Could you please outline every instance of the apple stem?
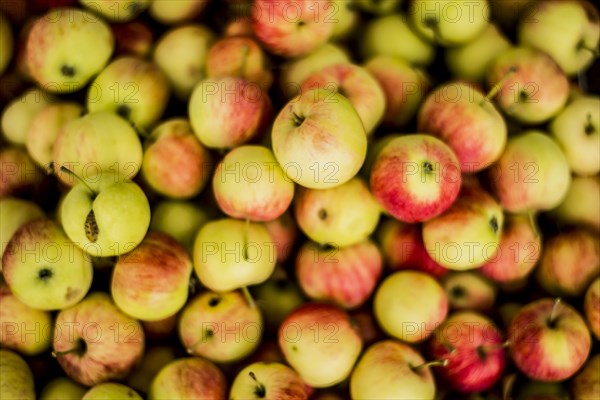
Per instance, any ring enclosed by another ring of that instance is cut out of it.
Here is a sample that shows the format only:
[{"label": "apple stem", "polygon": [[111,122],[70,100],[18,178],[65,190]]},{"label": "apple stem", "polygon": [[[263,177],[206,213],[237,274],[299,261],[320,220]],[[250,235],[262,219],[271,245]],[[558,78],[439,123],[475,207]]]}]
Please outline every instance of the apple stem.
[{"label": "apple stem", "polygon": [[550,316],[548,320],[548,325],[551,327],[553,327],[556,322],[556,311],[558,307],[561,302],[561,298],[557,297],[554,301],[554,303],[551,311]]},{"label": "apple stem", "polygon": [[251,370],[248,375],[253,379],[257,386],[255,390],[255,395],[259,397],[260,398],[264,398],[266,395],[266,390],[264,385],[258,381],[255,375]]},{"label": "apple stem", "polygon": [[69,354],[77,353],[81,353],[84,349],[83,340],[79,339],[73,347],[67,350],[63,351],[52,351],[51,353],[52,357],[56,358],[62,356]]},{"label": "apple stem", "polygon": [[[62,172],[79,181],[93,193],[95,194],[95,192],[83,179],[68,168],[64,166],[60,166],[59,170]],[[51,162],[48,167],[50,171],[56,171],[56,164],[55,162]]]},{"label": "apple stem", "polygon": [[509,341],[507,340],[502,343],[496,344],[482,345],[478,346],[477,350],[479,354],[480,353],[487,354],[494,351],[507,348],[509,345]]},{"label": "apple stem", "polygon": [[246,218],[244,223],[243,238],[243,245],[242,254],[243,258],[247,261],[248,259],[248,254],[249,234],[250,222],[249,218]]},{"label": "apple stem", "polygon": [[249,52],[249,47],[248,45],[244,45],[242,48],[243,53],[242,55],[242,59],[239,72],[239,77],[243,77],[244,75],[245,68],[247,63],[247,60]]},{"label": "apple stem", "polygon": [[539,237],[539,232],[537,228],[534,212],[531,210],[530,209],[527,213],[528,215],[529,223],[536,239],[537,238]]},{"label": "apple stem", "polygon": [[595,132],[595,129],[592,123],[592,117],[591,113],[588,113],[586,117],[585,133],[588,135],[589,135]]},{"label": "apple stem", "polygon": [[256,304],[249,290],[246,286],[245,286],[241,288],[243,294],[250,308],[255,308],[256,306]]},{"label": "apple stem", "polygon": [[426,368],[441,366],[442,367],[446,367],[448,364],[448,359],[438,359],[440,360],[435,360],[423,363],[423,364],[416,366],[410,366],[413,371],[417,373]]},{"label": "apple stem", "polygon": [[503,381],[502,388],[502,399],[504,400],[508,400],[512,399],[511,394],[513,390],[514,385],[516,381],[517,375],[518,374],[514,373],[505,378]]},{"label": "apple stem", "polygon": [[499,80],[490,90],[480,102],[480,105],[482,105],[494,98],[501,89],[502,87],[505,83],[510,77],[513,74],[518,70],[515,66],[511,66],[504,76],[504,77]]}]

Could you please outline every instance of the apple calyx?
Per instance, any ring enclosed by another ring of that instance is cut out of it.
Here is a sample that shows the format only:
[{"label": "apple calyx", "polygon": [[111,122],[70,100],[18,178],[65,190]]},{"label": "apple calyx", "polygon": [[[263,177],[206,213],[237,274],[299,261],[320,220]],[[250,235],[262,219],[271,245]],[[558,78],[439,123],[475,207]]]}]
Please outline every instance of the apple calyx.
[{"label": "apple calyx", "polygon": [[70,78],[75,76],[76,72],[74,67],[67,65],[63,65],[61,68],[61,74],[66,77],[70,77]]},{"label": "apple calyx", "polygon": [[430,174],[434,172],[434,169],[433,164],[428,161],[424,161],[422,164],[422,167],[425,174]]},{"label": "apple calyx", "polygon": [[446,367],[449,363],[448,359],[440,359],[438,360],[434,360],[415,366],[409,364],[410,369],[416,374],[420,374],[422,370],[426,368],[437,367]]},{"label": "apple calyx", "polygon": [[590,135],[596,132],[596,128],[594,126],[592,122],[592,117],[591,113],[588,113],[586,117],[586,124],[584,129],[586,134],[586,135]]},{"label": "apple calyx", "polygon": [[75,345],[71,348],[67,350],[63,351],[52,351],[51,356],[52,354],[52,357],[56,358],[70,354],[75,354],[79,356],[80,357],[86,353],[87,349],[87,344],[82,338],[78,338],[75,343]]},{"label": "apple calyx", "polygon": [[490,225],[494,233],[497,233],[499,229],[498,221],[496,216],[493,216],[490,220]]},{"label": "apple calyx", "polygon": [[266,389],[264,385],[265,384],[260,383],[253,372],[251,370],[248,375],[253,379],[256,384],[256,387],[254,391],[255,396],[259,398],[265,398],[266,396]]},{"label": "apple calyx", "polygon": [[547,324],[548,328],[553,329],[555,328],[558,321],[558,317],[556,314],[558,307],[561,302],[561,298],[557,297],[554,301],[554,303],[549,317],[547,320]]},{"label": "apple calyx", "polygon": [[44,267],[38,271],[38,279],[43,282],[46,282],[53,277],[53,273],[52,269],[48,267]]},{"label": "apple calyx", "polygon": [[450,292],[451,297],[455,298],[456,299],[464,298],[467,294],[467,293],[466,289],[462,286],[461,285],[457,285],[452,288]]},{"label": "apple calyx", "polygon": [[[480,102],[479,105],[481,106],[488,102],[497,95],[497,94],[502,88],[511,75],[518,71],[517,66],[511,66],[505,74],[489,91]],[[523,95],[523,91],[521,91],[519,95]],[[527,96],[527,93],[524,94]]]},{"label": "apple calyx", "polygon": [[295,127],[297,127],[301,126],[305,119],[305,117],[300,116],[294,112],[292,112],[292,117]]}]

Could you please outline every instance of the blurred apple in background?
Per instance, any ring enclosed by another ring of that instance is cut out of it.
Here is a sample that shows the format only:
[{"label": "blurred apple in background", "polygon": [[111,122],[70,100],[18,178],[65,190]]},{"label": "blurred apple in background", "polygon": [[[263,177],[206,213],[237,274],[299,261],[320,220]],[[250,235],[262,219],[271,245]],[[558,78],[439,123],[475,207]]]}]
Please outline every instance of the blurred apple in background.
[{"label": "blurred apple in background", "polygon": [[584,311],[590,330],[595,337],[600,341],[600,277],[598,277],[590,284],[585,294],[584,301]]},{"label": "blurred apple in background", "polygon": [[248,365],[238,373],[231,385],[229,399],[249,400],[266,398],[276,400],[306,400],[308,395],[305,389],[305,384],[295,371],[284,364],[276,363],[266,363],[261,362]]},{"label": "blurred apple in background", "polygon": [[586,226],[600,232],[600,177],[596,176],[594,177],[574,177],[563,201],[555,208],[551,212],[558,220],[564,223],[579,224]]},{"label": "blurred apple in background", "polygon": [[154,205],[151,214],[150,230],[166,233],[176,239],[180,244],[184,246],[189,253],[192,254],[195,237],[201,226],[209,220],[209,211],[204,208],[194,203],[175,200],[162,200]]},{"label": "blurred apple in background", "polygon": [[447,294],[450,308],[457,310],[469,310],[485,312],[491,309],[494,305],[496,298],[496,288],[487,278],[476,272],[465,271],[461,272],[453,272],[444,276],[442,279],[443,286]]},{"label": "blurred apple in background", "polygon": [[30,127],[37,114],[48,105],[52,104],[58,101],[55,97],[40,89],[34,88],[26,91],[9,103],[2,113],[1,126],[3,136],[10,142],[14,144],[21,145],[25,145]]},{"label": "blurred apple in background", "polygon": [[353,3],[356,8],[363,11],[377,15],[383,15],[388,14],[394,12],[398,8],[402,1],[403,0],[354,0]]},{"label": "blurred apple in background", "polygon": [[556,382],[543,382],[534,380],[530,380],[520,385],[516,391],[516,400],[570,400],[571,398],[568,391],[563,384]]},{"label": "blurred apple in background", "polygon": [[147,348],[146,348],[143,356],[139,364],[135,367],[127,377],[126,382],[131,388],[142,393],[147,393],[152,381],[158,372],[166,365],[176,359],[176,353],[174,347],[164,346],[152,346]]},{"label": "blurred apple in background", "polygon": [[77,383],[66,377],[61,376],[52,380],[43,387],[40,393],[39,400],[76,399],[80,399],[87,392],[87,387]]},{"label": "blurred apple in background", "polygon": [[5,14],[0,13],[0,76],[4,73],[11,60],[13,55],[14,45],[14,38],[13,38],[11,26],[8,20],[4,15]]},{"label": "blurred apple in background", "polygon": [[[44,211],[34,202],[12,197],[2,197],[0,200],[0,219],[2,220],[2,224],[0,227],[0,237],[1,241],[0,246],[0,259],[1,259],[5,249],[9,241],[13,235],[21,226],[30,221],[36,219],[45,217]],[[0,261],[0,272],[2,268],[2,262]]]},{"label": "blurred apple in background", "polygon": [[575,399],[594,399],[600,397],[600,354],[593,355],[571,382],[571,390],[572,394]]},{"label": "blurred apple in background", "polygon": [[101,383],[93,386],[83,395],[82,400],[103,400],[112,399],[116,400],[121,399],[143,400],[141,396],[131,388],[122,384],[111,382],[106,383]]},{"label": "blurred apple in background", "polygon": [[132,55],[144,58],[148,56],[154,47],[154,35],[148,24],[138,20],[127,23],[119,24],[113,24],[111,27],[115,40],[115,56]]},{"label": "blurred apple in background", "polygon": [[265,226],[275,245],[276,254],[278,263],[283,263],[289,258],[293,251],[298,234],[298,230],[295,222],[290,212],[285,212],[278,218],[264,223]]},{"label": "blurred apple in background", "polygon": [[194,19],[202,12],[209,2],[209,0],[187,1],[189,0],[154,0],[150,3],[149,12],[152,18],[165,25],[174,25]]},{"label": "blurred apple in background", "polygon": [[0,376],[0,397],[4,400],[32,400],[36,398],[34,383],[34,378],[31,370],[26,361],[16,353],[12,351],[4,349],[0,349],[0,368],[3,372]]},{"label": "blurred apple in background", "polygon": [[96,0],[78,0],[82,5],[111,22],[128,22],[147,9],[150,3],[150,0],[105,0],[100,2]]},{"label": "blurred apple in background", "polygon": [[[165,318],[157,320],[151,321],[146,321],[142,320],[140,321],[143,327],[145,335],[148,340],[157,341],[163,340],[174,337],[175,335],[178,317],[178,314],[174,314]],[[192,282],[190,280],[190,292],[193,292],[192,286]]]}]

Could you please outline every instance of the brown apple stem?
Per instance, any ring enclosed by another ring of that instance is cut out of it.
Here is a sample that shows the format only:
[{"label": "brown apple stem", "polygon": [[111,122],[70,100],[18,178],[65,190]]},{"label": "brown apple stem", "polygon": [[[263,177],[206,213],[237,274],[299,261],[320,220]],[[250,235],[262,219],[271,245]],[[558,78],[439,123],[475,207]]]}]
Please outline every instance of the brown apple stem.
[{"label": "brown apple stem", "polygon": [[561,298],[557,297],[554,302],[550,315],[550,317],[548,319],[548,325],[551,327],[553,327],[556,322],[556,314],[558,307],[561,302]]},{"label": "brown apple stem", "polygon": [[[60,166],[59,171],[68,175],[72,178],[76,179],[82,183],[91,191],[89,192],[95,193],[95,192],[83,179],[68,168],[64,166]],[[56,171],[56,163],[52,161],[49,165],[49,169],[53,170],[51,171]]]},{"label": "brown apple stem", "polygon": [[250,308],[255,308],[256,306],[256,304],[249,290],[246,286],[245,286],[241,288],[243,294]]},{"label": "brown apple stem", "polygon": [[538,238],[539,236],[539,232],[537,228],[534,212],[535,211],[529,210],[527,213],[530,225],[535,237]]},{"label": "brown apple stem", "polygon": [[247,63],[247,60],[249,52],[249,46],[245,45],[242,48],[243,53],[242,56],[242,61],[240,67],[239,73],[239,77],[243,77],[244,75],[245,68]]},{"label": "brown apple stem", "polygon": [[518,69],[512,65],[506,73],[490,90],[486,95],[480,102],[480,106],[493,99],[502,88],[511,75],[515,73]]},{"label": "brown apple stem", "polygon": [[450,354],[454,354],[457,350],[453,345],[444,341],[442,344],[447,350]]},{"label": "brown apple stem", "polygon": [[503,343],[487,345],[481,345],[477,347],[477,349],[478,353],[487,354],[488,354],[494,351],[507,348],[509,345],[509,341],[507,340],[503,342]]},{"label": "brown apple stem", "polygon": [[256,388],[254,394],[258,397],[263,399],[266,395],[266,389],[264,385],[265,384],[260,383],[253,372],[251,371],[250,370],[249,375],[251,378],[256,384]]},{"label": "brown apple stem", "polygon": [[446,359],[438,359],[440,360],[435,360],[423,363],[423,364],[416,366],[410,366],[413,371],[417,373],[421,373],[419,372],[426,368],[437,367],[445,367],[447,366],[449,361]]},{"label": "brown apple stem", "polygon": [[51,353],[52,357],[56,358],[62,356],[70,354],[79,353],[80,353],[84,350],[84,346],[82,344],[82,340],[78,340],[75,345],[71,348],[67,350],[63,351],[52,351]]},{"label": "brown apple stem", "polygon": [[503,380],[502,387],[502,399],[504,400],[508,400],[512,399],[511,393],[512,393],[517,376],[517,375],[518,374],[514,373],[508,376]]},{"label": "brown apple stem", "polygon": [[242,254],[243,258],[247,261],[248,259],[248,253],[249,237],[249,233],[250,223],[249,218],[246,218],[245,220],[243,232],[243,245]]}]

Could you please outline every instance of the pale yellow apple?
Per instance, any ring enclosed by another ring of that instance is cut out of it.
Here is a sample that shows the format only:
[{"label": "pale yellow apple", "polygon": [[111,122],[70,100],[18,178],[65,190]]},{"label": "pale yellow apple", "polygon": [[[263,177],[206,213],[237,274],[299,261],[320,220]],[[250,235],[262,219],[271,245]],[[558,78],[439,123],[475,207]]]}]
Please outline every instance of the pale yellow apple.
[{"label": "pale yellow apple", "polygon": [[150,5],[149,12],[152,18],[163,24],[170,25],[175,25],[192,19],[199,15],[209,2],[209,0],[153,0]]},{"label": "pale yellow apple", "polygon": [[36,398],[34,384],[34,380],[32,372],[25,360],[16,353],[10,350],[0,349],[0,371],[3,371],[0,375],[0,398],[3,400],[33,400]]},{"label": "pale yellow apple", "polygon": [[590,227],[600,232],[600,177],[596,176],[594,177],[574,177],[567,193],[563,201],[557,207],[552,210],[552,214],[556,216],[561,221],[574,224],[582,224]]},{"label": "pale yellow apple", "polygon": [[199,230],[209,219],[209,212],[205,207],[189,201],[164,200],[155,204],[151,213],[151,217],[150,230],[166,233],[174,238],[186,248],[191,255],[193,249],[193,245],[196,235]]},{"label": "pale yellow apple", "polygon": [[66,377],[58,377],[49,382],[42,390],[40,394],[39,400],[62,400],[81,399],[88,389],[84,386]]},{"label": "pale yellow apple", "polygon": [[[13,235],[23,224],[37,218],[43,218],[45,214],[42,210],[36,203],[18,198],[8,197],[0,198],[0,219],[2,223],[0,226],[0,258],[1,258],[6,246]],[[2,263],[0,259],[0,271],[2,270]]]},{"label": "pale yellow apple", "polygon": [[112,22],[126,22],[133,19],[150,6],[151,0],[79,0],[82,5],[93,11]]},{"label": "pale yellow apple", "polygon": [[125,399],[138,400],[142,400],[142,397],[133,389],[125,385],[112,382],[107,382],[105,383],[101,383],[90,388],[83,396],[81,400],[121,400]]},{"label": "pale yellow apple", "polygon": [[32,122],[38,113],[48,105],[55,101],[54,97],[37,88],[27,90],[27,91],[12,101],[4,110],[2,114],[1,125],[2,132],[4,136],[9,142],[20,145],[25,145],[27,134]]}]

